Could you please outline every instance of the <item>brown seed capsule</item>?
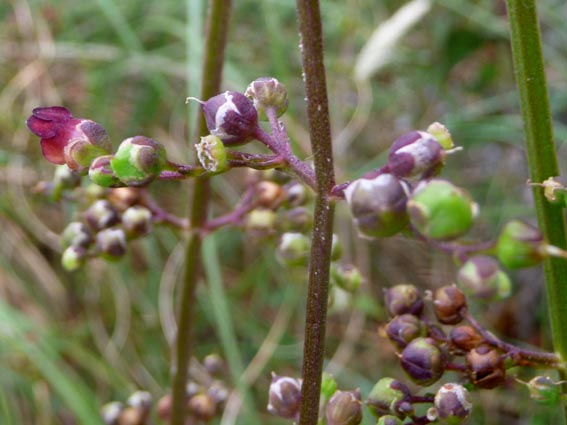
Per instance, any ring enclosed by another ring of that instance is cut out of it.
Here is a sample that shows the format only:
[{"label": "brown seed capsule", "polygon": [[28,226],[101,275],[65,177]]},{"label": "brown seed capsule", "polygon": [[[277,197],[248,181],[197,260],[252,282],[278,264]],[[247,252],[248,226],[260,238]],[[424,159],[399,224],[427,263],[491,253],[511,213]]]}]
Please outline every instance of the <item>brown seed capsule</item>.
[{"label": "brown seed capsule", "polygon": [[405,314],[412,314],[418,316],[422,313],[424,306],[422,297],[418,290],[414,285],[405,284],[401,284],[384,290],[384,295],[386,307],[391,316],[395,316]]},{"label": "brown seed capsule", "polygon": [[386,326],[386,333],[391,342],[400,350],[406,347],[408,343],[416,338],[426,336],[426,328],[423,322],[415,316],[410,314],[404,314],[394,317]]},{"label": "brown seed capsule", "polygon": [[414,382],[422,386],[429,386],[438,380],[443,374],[445,370],[445,359],[443,353],[435,341],[430,338],[417,338],[409,343],[402,352],[400,357],[402,368]]},{"label": "brown seed capsule", "polygon": [[497,387],[505,381],[505,370],[503,358],[497,350],[487,345],[481,345],[473,349],[466,355],[466,363],[469,375],[471,380],[477,387],[485,389],[491,389]]},{"label": "brown seed capsule", "polygon": [[456,324],[462,321],[462,311],[467,305],[465,295],[454,285],[442,287],[436,290],[434,300],[434,310],[438,321],[444,324]]},{"label": "brown seed capsule", "polygon": [[454,327],[451,331],[449,337],[451,344],[457,348],[467,351],[469,351],[481,344],[485,340],[475,329],[468,325],[459,325],[461,326]]}]

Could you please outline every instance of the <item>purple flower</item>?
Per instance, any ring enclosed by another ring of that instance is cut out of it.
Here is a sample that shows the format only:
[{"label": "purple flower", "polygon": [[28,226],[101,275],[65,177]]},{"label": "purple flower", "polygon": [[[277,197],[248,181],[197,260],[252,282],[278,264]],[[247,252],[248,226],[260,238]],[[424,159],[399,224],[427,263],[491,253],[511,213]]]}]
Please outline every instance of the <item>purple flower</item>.
[{"label": "purple flower", "polygon": [[77,162],[76,149],[69,149],[70,144],[89,144],[104,151],[111,152],[111,145],[109,137],[105,129],[99,124],[93,121],[81,118],[75,118],[68,109],[61,106],[35,108],[26,123],[29,129],[41,139],[40,143],[44,157],[49,161],[56,164],[66,164],[72,169],[77,169],[90,164],[83,164],[83,157]]}]

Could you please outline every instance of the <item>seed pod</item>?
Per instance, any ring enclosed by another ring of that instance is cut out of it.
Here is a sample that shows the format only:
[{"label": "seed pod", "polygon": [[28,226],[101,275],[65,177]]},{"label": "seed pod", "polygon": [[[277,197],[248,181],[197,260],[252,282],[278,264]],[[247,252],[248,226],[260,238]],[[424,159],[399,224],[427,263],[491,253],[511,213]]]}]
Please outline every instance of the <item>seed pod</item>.
[{"label": "seed pod", "polygon": [[437,289],[435,293],[433,306],[434,306],[435,315],[440,323],[453,325],[462,321],[462,311],[467,305],[466,299],[463,293],[454,285],[449,285]]},{"label": "seed pod", "polygon": [[402,368],[415,383],[422,386],[429,386],[438,380],[443,374],[445,370],[445,359],[443,353],[435,341],[430,338],[417,338],[412,341],[405,347],[400,356]]},{"label": "seed pod", "polygon": [[539,229],[524,222],[518,220],[514,220],[507,223],[499,236],[496,248],[498,258],[502,264],[511,269],[530,267],[539,264],[545,257],[544,247],[545,243]]},{"label": "seed pod", "polygon": [[468,418],[472,409],[472,405],[468,391],[461,385],[453,383],[446,383],[437,392],[434,399],[434,403],[438,418],[448,425],[456,425],[460,424]]},{"label": "seed pod", "polygon": [[362,407],[360,390],[358,389],[354,391],[336,391],[325,408],[325,416],[327,421],[327,425],[357,425],[361,423],[362,419]]},{"label": "seed pod", "polygon": [[554,382],[551,378],[542,376],[537,376],[533,378],[526,384],[530,393],[530,398],[540,404],[547,406],[553,406],[559,403],[561,399],[561,383]]},{"label": "seed pod", "polygon": [[311,241],[306,235],[299,233],[292,233],[288,232],[283,234],[277,249],[277,257],[281,264],[287,266],[303,266],[307,264],[311,245]]},{"label": "seed pod", "polygon": [[91,244],[93,240],[92,234],[89,230],[86,225],[80,222],[71,222],[66,226],[61,235],[61,245],[63,249],[71,246],[87,248]]},{"label": "seed pod", "polygon": [[84,247],[80,246],[71,245],[66,248],[63,252],[61,259],[61,263],[64,269],[68,271],[74,271],[82,267],[88,257],[88,253]]},{"label": "seed pod", "polygon": [[272,108],[276,111],[277,118],[284,114],[288,106],[288,102],[287,91],[284,85],[276,79],[272,77],[261,77],[250,83],[244,94],[253,101],[253,104],[258,113],[259,119],[263,121],[267,121],[266,111],[268,108]]},{"label": "seed pod", "polygon": [[91,228],[95,231],[99,231],[117,224],[120,220],[120,213],[106,200],[96,200],[85,212],[85,219],[90,228]]},{"label": "seed pod", "polygon": [[423,298],[418,290],[414,285],[404,284],[400,284],[384,290],[384,294],[385,304],[390,316],[394,317],[395,316],[405,314],[412,314],[418,316],[422,313],[424,306]]},{"label": "seed pod", "polygon": [[274,373],[272,373],[272,381],[269,390],[269,403],[266,409],[272,414],[284,418],[297,420],[299,415],[301,396],[301,380],[289,377],[278,376]]},{"label": "seed pod", "polygon": [[461,236],[468,232],[473,223],[476,207],[468,194],[448,181],[439,179],[433,179],[419,184],[413,192],[407,204],[410,222],[421,234],[430,239],[441,240],[450,240]]},{"label": "seed pod", "polygon": [[388,168],[391,173],[399,178],[405,178],[421,176],[421,178],[429,178],[439,173],[444,164],[446,152],[435,137],[427,132],[417,131],[413,131],[400,137],[392,144],[389,155],[388,162]]},{"label": "seed pod", "polygon": [[187,407],[190,415],[199,421],[207,422],[212,420],[216,416],[217,404],[209,395],[202,393],[195,395],[189,399]]},{"label": "seed pod", "polygon": [[405,314],[395,317],[386,325],[386,333],[391,342],[399,349],[401,350],[406,347],[408,343],[417,338],[426,336],[427,330],[425,324],[416,316],[409,314]]},{"label": "seed pod", "polygon": [[111,166],[113,171],[120,181],[129,186],[142,186],[146,185],[155,179],[165,167],[166,163],[166,151],[162,144],[154,140],[144,136],[134,136],[123,141],[119,146],[117,151],[114,156],[110,161]]},{"label": "seed pod", "polygon": [[456,280],[460,287],[467,295],[471,295],[486,301],[492,301],[508,297],[511,292],[511,283],[509,278],[500,268],[498,261],[492,257],[481,255],[477,255],[472,257],[459,269]]},{"label": "seed pod", "polygon": [[407,185],[391,174],[382,174],[372,179],[362,178],[354,181],[344,191],[346,200],[349,205],[354,222],[360,234],[369,237],[384,237],[393,236],[404,228],[408,222],[408,217],[406,209],[407,195]]},{"label": "seed pod", "polygon": [[151,233],[152,218],[152,214],[150,210],[142,206],[137,205],[129,208],[122,213],[122,225],[127,237],[133,238]]},{"label": "seed pod", "polygon": [[480,345],[469,352],[466,356],[466,363],[469,375],[472,381],[477,387],[485,389],[492,389],[502,384],[505,380],[505,371],[503,358],[497,350],[487,345]]},{"label": "seed pod", "polygon": [[114,228],[109,228],[101,231],[96,235],[96,243],[98,252],[102,255],[102,257],[108,260],[117,260],[124,256],[126,252],[126,237],[122,229]]},{"label": "seed pod", "polygon": [[379,380],[372,389],[366,401],[366,403],[373,414],[377,417],[385,415],[394,415],[401,418],[413,414],[413,408],[410,402],[411,394],[410,389],[403,383],[390,377],[386,377]]},{"label": "seed pod", "polygon": [[457,348],[461,349],[468,352],[481,344],[485,340],[475,329],[468,325],[461,325],[453,328],[450,332],[449,337],[451,344]]},{"label": "seed pod", "polygon": [[115,174],[111,166],[111,160],[113,159],[113,155],[102,155],[104,156],[99,156],[92,161],[89,168],[88,174],[91,181],[97,185],[104,187],[121,187],[123,184]]},{"label": "seed pod", "polygon": [[245,143],[252,139],[258,127],[258,114],[253,104],[246,96],[241,93],[232,91],[228,91],[211,98],[202,104],[203,112],[206,120],[207,126],[211,134],[220,138],[224,144],[233,146]]},{"label": "seed pod", "polygon": [[228,161],[226,149],[220,138],[212,135],[209,135],[201,138],[199,143],[195,145],[198,159],[202,167],[208,172],[212,174],[218,174],[228,170]]}]

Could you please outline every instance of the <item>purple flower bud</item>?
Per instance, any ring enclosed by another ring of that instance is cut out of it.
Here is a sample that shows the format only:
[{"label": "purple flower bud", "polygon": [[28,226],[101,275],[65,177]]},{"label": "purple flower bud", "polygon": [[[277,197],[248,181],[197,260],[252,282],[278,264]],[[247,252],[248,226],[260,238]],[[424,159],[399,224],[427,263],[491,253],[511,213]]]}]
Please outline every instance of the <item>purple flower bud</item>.
[{"label": "purple flower bud", "polygon": [[85,213],[85,219],[88,224],[93,230],[98,231],[112,226],[116,224],[121,220],[118,212],[114,206],[107,200],[97,200],[89,207]]},{"label": "purple flower bud", "polygon": [[207,355],[203,360],[203,365],[209,374],[217,376],[224,373],[226,366],[224,361],[220,355],[212,353]]},{"label": "purple flower bud", "polygon": [[373,414],[378,417],[385,415],[394,415],[402,418],[413,413],[413,408],[409,401],[411,397],[410,389],[403,383],[390,377],[386,377],[379,380],[372,389],[367,399],[366,403]]},{"label": "purple flower bud", "polygon": [[137,391],[132,393],[128,399],[126,403],[138,413],[138,417],[141,419],[141,423],[144,423],[150,415],[152,406],[152,397],[150,393],[146,391]]},{"label": "purple flower bud", "polygon": [[[112,148],[109,137],[105,129],[97,123],[90,120],[79,118],[74,118],[69,110],[60,106],[34,108],[32,115],[26,122],[29,129],[41,139],[40,143],[44,157],[49,161],[56,164],[64,164],[69,160],[68,167],[74,169],[81,167],[88,167],[89,163],[85,162],[94,159],[87,155],[82,157],[78,162],[74,160],[71,152],[65,152],[72,141],[81,141],[81,144],[87,144],[100,149],[103,153],[110,153]],[[86,152],[89,148],[83,148],[82,153]]]},{"label": "purple flower bud", "polygon": [[357,425],[361,423],[362,419],[362,407],[360,390],[358,389],[354,391],[336,391],[329,401],[325,409],[325,416],[327,421],[327,425]]},{"label": "purple flower bud", "polygon": [[529,224],[519,220],[512,220],[506,224],[499,237],[496,248],[498,258],[502,264],[511,269],[530,267],[539,264],[547,256],[546,247],[547,246],[539,229]]},{"label": "purple flower bud", "polygon": [[402,349],[406,347],[408,343],[417,338],[426,336],[426,328],[424,323],[416,316],[409,314],[404,314],[394,317],[386,326],[386,333],[391,342],[399,349]]},{"label": "purple flower bud", "polygon": [[423,298],[418,290],[414,285],[404,284],[400,284],[384,290],[384,295],[386,307],[391,317],[404,314],[412,314],[418,316],[422,313],[424,306]]},{"label": "purple flower bud", "polygon": [[272,380],[269,391],[269,403],[266,409],[272,414],[284,418],[297,420],[299,416],[301,396],[301,380],[289,377],[278,376],[274,373],[272,373]]},{"label": "purple flower bud", "polygon": [[104,258],[108,260],[119,260],[126,252],[126,237],[122,229],[114,228],[110,228],[100,231],[96,236],[96,243],[98,251],[102,256]]},{"label": "purple flower bud", "polygon": [[145,207],[136,205],[138,206],[133,206],[124,211],[122,215],[122,225],[127,236],[132,237],[136,237],[150,233],[152,221],[152,213]]},{"label": "purple flower bud", "polygon": [[422,386],[429,386],[441,378],[445,370],[445,359],[443,353],[434,340],[430,338],[417,338],[410,342],[401,353],[401,364],[403,369],[414,382]]},{"label": "purple flower bud", "polygon": [[63,231],[61,235],[61,244],[64,249],[70,246],[82,247],[84,248],[88,247],[93,240],[92,234],[89,230],[86,225],[80,222],[70,222]]},{"label": "purple flower bud", "polygon": [[391,173],[399,178],[403,178],[421,176],[423,178],[428,178],[438,174],[444,163],[446,154],[444,150],[435,137],[428,133],[420,131],[413,131],[398,138],[391,147],[388,162],[388,167]]},{"label": "purple flower bud", "polygon": [[466,363],[469,375],[472,381],[477,387],[485,389],[492,389],[502,384],[505,380],[505,370],[503,358],[497,350],[487,345],[482,345],[470,351],[466,356]]},{"label": "purple flower bud", "polygon": [[462,311],[467,305],[466,299],[463,293],[454,285],[448,285],[435,290],[434,303],[433,303],[435,314],[439,322],[445,324],[456,324],[462,321]]},{"label": "purple flower bud", "polygon": [[472,403],[471,403],[468,391],[461,385],[453,383],[446,383],[437,392],[434,399],[434,403],[437,416],[444,423],[455,425],[458,425],[468,418],[472,409]]},{"label": "purple flower bud", "polygon": [[220,138],[225,145],[236,145],[245,143],[253,138],[258,126],[258,114],[252,102],[242,93],[232,91],[228,91],[211,98],[203,103],[203,111],[208,128],[211,134]]},{"label": "purple flower bud", "polygon": [[289,232],[282,235],[278,246],[276,255],[278,260],[285,266],[302,266],[306,265],[308,260],[311,244],[309,237],[301,233],[293,233]]}]

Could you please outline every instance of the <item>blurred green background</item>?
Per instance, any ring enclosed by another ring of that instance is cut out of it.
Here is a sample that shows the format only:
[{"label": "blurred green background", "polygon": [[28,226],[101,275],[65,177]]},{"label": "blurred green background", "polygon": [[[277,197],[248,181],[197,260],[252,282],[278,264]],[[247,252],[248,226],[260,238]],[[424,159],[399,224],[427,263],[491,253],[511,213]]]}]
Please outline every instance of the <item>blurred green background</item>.
[{"label": "blurred green background", "polygon": [[[42,158],[38,142],[24,124],[34,106],[65,105],[77,116],[96,120],[108,130],[116,147],[123,138],[141,133],[165,143],[170,160],[192,161],[196,104],[185,105],[185,96],[198,96],[206,1],[130,1],[10,0],[0,3],[0,273],[0,424],[98,424],[97,409],[111,400],[125,400],[135,389],[145,389],[157,399],[168,391],[170,355],[167,334],[172,332],[172,306],[181,268],[182,235],[168,228],[157,228],[152,236],[133,243],[126,259],[115,264],[94,260],[82,272],[68,273],[61,268],[58,234],[83,206],[73,198],[54,204],[34,190],[39,182],[52,179],[54,167]],[[406,131],[425,128],[435,120],[447,124],[462,151],[450,157],[443,175],[471,191],[481,210],[472,238],[492,239],[505,220],[514,217],[532,220],[533,211],[523,148],[522,126],[511,60],[504,1],[454,0],[414,1],[405,33],[396,33],[402,24],[391,17],[408,1],[334,0],[322,2],[329,93],[338,181],[344,181],[383,164],[390,143]],[[209,268],[221,274],[231,323],[224,323],[211,306],[211,296],[220,296],[203,283],[200,287],[196,355],[199,359],[209,353],[227,354],[218,331],[225,326],[237,340],[239,346],[228,348],[242,358],[242,368],[253,367],[257,375],[249,385],[252,402],[225,415],[224,423],[286,424],[265,413],[270,372],[300,376],[306,270],[284,270],[273,257],[277,238],[254,239],[238,228],[218,231],[213,253],[205,257]],[[360,294],[331,308],[328,326],[327,366],[344,390],[360,387],[364,396],[381,376],[404,377],[391,345],[377,331],[387,318],[381,306],[381,288],[406,281],[427,289],[450,283],[455,269],[450,257],[402,237],[370,242],[357,237],[343,204],[337,210],[336,228],[345,248],[344,260],[355,262],[367,278]],[[270,75],[287,85],[291,105],[284,119],[298,155],[305,160],[310,156],[293,0],[234,1],[223,88],[243,91],[253,78]],[[506,338],[550,349],[541,269],[535,268],[514,274],[514,297],[507,302],[473,306],[487,327]],[[567,164],[567,34],[565,2],[558,0],[541,0],[538,5],[560,166],[565,176]],[[474,420],[478,424],[553,423],[555,413],[529,402],[526,389],[512,383],[505,389],[475,393]],[[246,172],[238,170],[214,179],[213,216],[230,210],[242,194]],[[178,215],[187,214],[191,182],[157,183],[150,189],[163,206]],[[368,44],[373,31],[388,24],[376,46]],[[354,69],[381,58],[355,79]],[[532,372],[517,371],[518,377],[528,380]]]}]

